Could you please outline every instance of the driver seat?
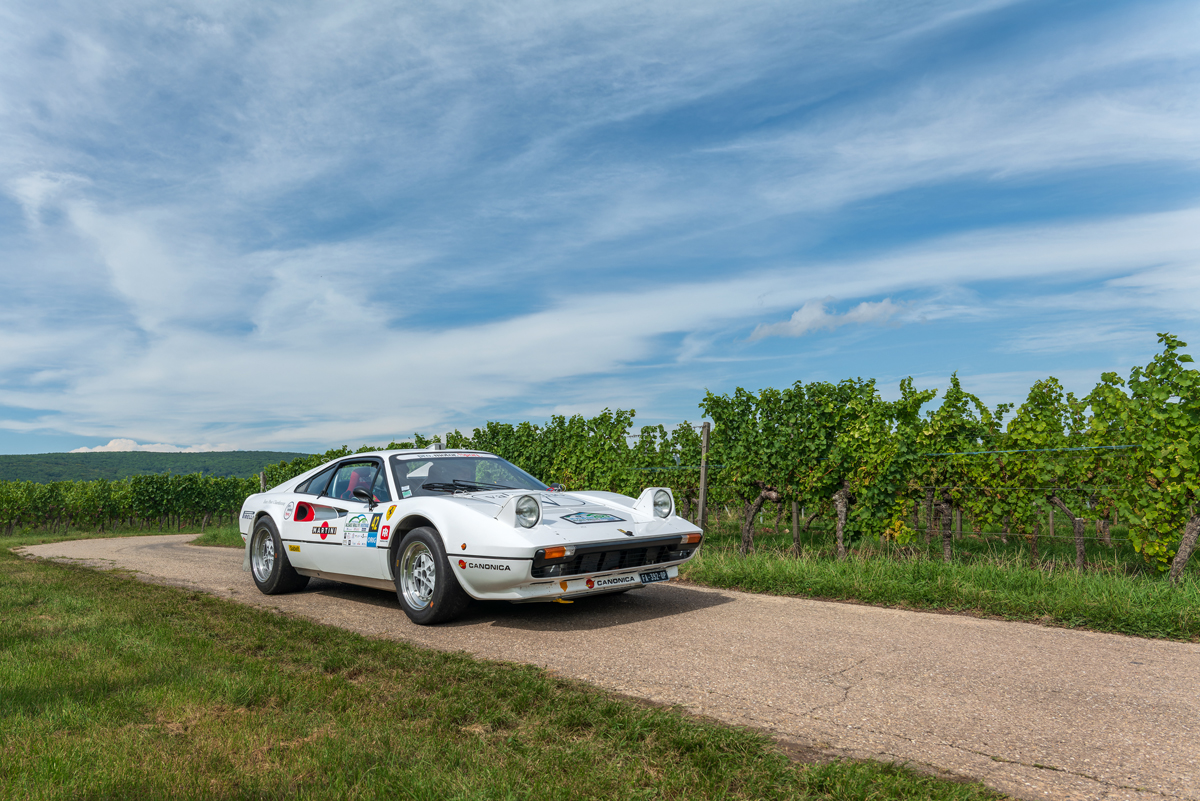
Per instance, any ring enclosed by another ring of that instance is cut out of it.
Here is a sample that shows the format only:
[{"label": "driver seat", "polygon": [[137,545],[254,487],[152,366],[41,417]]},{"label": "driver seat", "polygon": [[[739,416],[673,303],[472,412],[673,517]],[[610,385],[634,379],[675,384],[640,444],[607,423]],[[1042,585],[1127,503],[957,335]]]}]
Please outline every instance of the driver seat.
[{"label": "driver seat", "polygon": [[371,493],[371,480],[365,475],[371,472],[368,468],[360,468],[352,471],[347,490],[349,498],[353,499],[355,490],[361,488]]}]

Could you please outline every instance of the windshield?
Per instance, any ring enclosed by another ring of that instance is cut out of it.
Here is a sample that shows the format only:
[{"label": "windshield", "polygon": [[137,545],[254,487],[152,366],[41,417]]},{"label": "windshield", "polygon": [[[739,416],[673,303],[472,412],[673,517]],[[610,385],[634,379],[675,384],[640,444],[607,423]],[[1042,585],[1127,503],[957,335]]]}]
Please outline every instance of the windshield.
[{"label": "windshield", "polygon": [[432,454],[428,456],[395,456],[391,458],[394,477],[401,498],[450,494],[454,492],[469,492],[502,489],[545,490],[548,486],[506,460],[493,456],[466,454]]}]

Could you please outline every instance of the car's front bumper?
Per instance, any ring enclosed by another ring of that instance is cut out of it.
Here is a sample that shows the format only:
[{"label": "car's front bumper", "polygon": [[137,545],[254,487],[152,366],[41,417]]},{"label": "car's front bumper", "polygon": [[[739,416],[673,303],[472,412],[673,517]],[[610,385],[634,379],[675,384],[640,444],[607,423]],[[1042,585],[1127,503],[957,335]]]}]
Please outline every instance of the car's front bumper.
[{"label": "car's front bumper", "polygon": [[642,580],[642,574],[666,572],[668,580],[678,577],[678,565],[662,566],[656,565],[630,571],[549,581],[542,580],[533,582],[514,588],[517,597],[507,599],[517,603],[570,601],[580,597],[604,594],[643,587],[656,581],[646,582]]}]

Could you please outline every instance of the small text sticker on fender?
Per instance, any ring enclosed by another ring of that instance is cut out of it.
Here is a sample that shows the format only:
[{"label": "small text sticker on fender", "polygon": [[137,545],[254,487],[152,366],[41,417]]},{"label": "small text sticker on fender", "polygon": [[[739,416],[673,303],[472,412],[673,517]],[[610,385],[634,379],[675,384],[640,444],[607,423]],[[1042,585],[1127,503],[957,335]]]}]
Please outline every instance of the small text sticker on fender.
[{"label": "small text sticker on fender", "polygon": [[289,544],[287,549],[291,552],[300,552],[301,550],[300,545],[294,544]]}]

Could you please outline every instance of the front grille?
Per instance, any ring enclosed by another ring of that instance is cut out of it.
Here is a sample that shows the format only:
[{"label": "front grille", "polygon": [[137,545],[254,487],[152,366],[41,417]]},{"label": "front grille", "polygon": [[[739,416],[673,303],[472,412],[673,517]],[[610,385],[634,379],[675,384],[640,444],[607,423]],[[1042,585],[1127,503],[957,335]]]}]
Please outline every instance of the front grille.
[{"label": "front grille", "polygon": [[675,541],[670,545],[642,547],[634,546],[621,547],[614,544],[603,550],[591,550],[585,553],[577,553],[572,558],[552,563],[539,563],[535,560],[531,573],[533,578],[545,578],[614,571],[677,561],[689,557],[694,551],[696,546],[679,547],[677,538],[671,538]]}]

